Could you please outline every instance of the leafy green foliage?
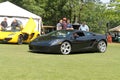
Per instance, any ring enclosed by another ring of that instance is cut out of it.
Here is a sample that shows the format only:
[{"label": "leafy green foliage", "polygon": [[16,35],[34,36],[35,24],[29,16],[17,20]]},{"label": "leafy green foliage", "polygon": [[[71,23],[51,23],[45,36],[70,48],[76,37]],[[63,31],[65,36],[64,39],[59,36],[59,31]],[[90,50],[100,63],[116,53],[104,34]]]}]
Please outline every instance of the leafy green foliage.
[{"label": "leafy green foliage", "polygon": [[[108,31],[108,29],[116,26],[120,25],[120,9],[120,5],[118,4],[120,1],[120,0],[110,0],[111,2],[107,7],[106,5],[101,3],[100,0],[8,0],[9,1],[21,7],[42,17],[44,25],[51,25],[56,26],[57,22],[64,17],[65,17],[71,20],[71,23],[77,22],[80,23],[83,21],[86,21],[88,26],[89,26],[91,31],[95,32],[104,33]],[[0,2],[7,1],[7,0],[0,0]]]}]

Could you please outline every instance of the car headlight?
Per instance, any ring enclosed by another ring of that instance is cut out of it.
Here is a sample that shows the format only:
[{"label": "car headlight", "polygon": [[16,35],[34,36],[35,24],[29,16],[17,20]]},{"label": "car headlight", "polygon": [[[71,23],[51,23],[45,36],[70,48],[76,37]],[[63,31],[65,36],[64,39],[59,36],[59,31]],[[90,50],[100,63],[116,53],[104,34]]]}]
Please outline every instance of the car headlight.
[{"label": "car headlight", "polygon": [[50,45],[52,45],[61,44],[62,42],[62,40],[57,39],[52,41],[51,40]]}]

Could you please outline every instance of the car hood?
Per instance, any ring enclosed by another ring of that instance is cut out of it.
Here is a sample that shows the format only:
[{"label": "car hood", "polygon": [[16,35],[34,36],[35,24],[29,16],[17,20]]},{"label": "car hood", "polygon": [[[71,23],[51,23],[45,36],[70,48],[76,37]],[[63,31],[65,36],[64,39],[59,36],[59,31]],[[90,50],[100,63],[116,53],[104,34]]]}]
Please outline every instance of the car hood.
[{"label": "car hood", "polygon": [[30,43],[30,44],[39,45],[45,45],[43,46],[54,45],[61,44],[62,41],[64,41],[64,38],[58,38],[54,36],[41,36],[37,38],[31,42]]},{"label": "car hood", "polygon": [[11,34],[16,34],[20,32],[6,32],[2,31],[4,32],[0,32],[0,39],[2,39],[6,38]]},{"label": "car hood", "polygon": [[0,34],[0,39],[2,39],[6,37],[13,32],[5,32],[1,31]]},{"label": "car hood", "polygon": [[31,18],[30,18],[26,24],[21,32],[23,33],[32,34],[30,33],[34,32],[35,28],[36,28],[36,24],[34,20]]}]

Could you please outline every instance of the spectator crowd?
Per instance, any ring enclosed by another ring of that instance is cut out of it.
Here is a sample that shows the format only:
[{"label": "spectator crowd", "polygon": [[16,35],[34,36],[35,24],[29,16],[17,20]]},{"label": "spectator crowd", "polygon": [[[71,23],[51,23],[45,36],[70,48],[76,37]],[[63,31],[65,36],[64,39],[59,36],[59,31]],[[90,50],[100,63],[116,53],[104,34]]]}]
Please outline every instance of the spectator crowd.
[{"label": "spectator crowd", "polygon": [[1,20],[0,29],[1,30],[5,30],[9,27],[13,30],[14,30],[18,27],[20,27],[20,25],[16,19],[13,20],[10,26],[8,26],[7,18],[4,18],[2,22]]},{"label": "spectator crowd", "polygon": [[[56,26],[56,30],[63,30],[61,29],[66,30],[74,30],[73,26],[70,21],[70,19],[64,18],[60,20],[59,21]],[[89,31],[89,28],[86,24],[86,22],[84,22],[79,26],[79,30],[84,31]]]}]

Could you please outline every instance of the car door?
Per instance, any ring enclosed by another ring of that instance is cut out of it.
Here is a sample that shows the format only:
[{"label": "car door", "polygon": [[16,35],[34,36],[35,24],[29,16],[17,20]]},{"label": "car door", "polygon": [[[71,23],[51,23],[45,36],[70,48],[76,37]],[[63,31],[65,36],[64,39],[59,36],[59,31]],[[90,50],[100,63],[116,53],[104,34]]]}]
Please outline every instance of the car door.
[{"label": "car door", "polygon": [[96,41],[96,35],[90,32],[84,32],[86,37],[87,43],[86,47],[89,48],[91,48]]},{"label": "car door", "polygon": [[30,33],[34,32],[35,28],[36,28],[36,24],[34,20],[31,18],[30,18],[21,32],[23,33],[32,34]]},{"label": "car door", "polygon": [[73,46],[74,50],[78,50],[83,49],[86,45],[86,39],[85,34],[81,31],[79,32],[77,32],[73,33],[74,40],[73,41]]},{"label": "car door", "polygon": [[86,33],[82,31],[78,32],[77,31],[78,36],[76,39],[75,37],[73,43],[74,45],[74,49],[78,51],[79,50],[80,50],[91,47],[91,43],[92,45],[91,41],[94,41],[94,38],[90,35],[86,35]]}]

